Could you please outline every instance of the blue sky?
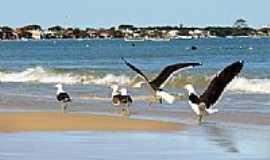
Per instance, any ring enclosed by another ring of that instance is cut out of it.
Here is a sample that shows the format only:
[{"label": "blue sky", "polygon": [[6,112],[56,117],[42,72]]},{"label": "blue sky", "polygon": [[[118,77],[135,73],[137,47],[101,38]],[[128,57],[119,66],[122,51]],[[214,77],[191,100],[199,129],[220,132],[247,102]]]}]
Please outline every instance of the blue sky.
[{"label": "blue sky", "polygon": [[270,6],[270,0],[196,0],[140,0],[60,0],[10,0],[1,2],[0,17],[0,25],[21,26],[28,24],[39,24],[45,27],[58,24],[65,26],[92,27],[109,27],[121,24],[133,24],[137,26],[162,25],[174,25],[183,24],[186,26],[202,26],[200,27],[211,25],[232,25],[237,18],[245,18],[250,26],[255,27],[270,24],[270,11],[268,7]]}]

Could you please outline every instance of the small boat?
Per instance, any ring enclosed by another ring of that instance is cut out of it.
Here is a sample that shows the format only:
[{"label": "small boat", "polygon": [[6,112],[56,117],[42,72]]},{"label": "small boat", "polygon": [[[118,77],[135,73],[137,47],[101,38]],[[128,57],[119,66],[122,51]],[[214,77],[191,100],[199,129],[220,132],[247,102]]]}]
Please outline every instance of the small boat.
[{"label": "small boat", "polygon": [[142,42],[146,39],[142,38],[124,38],[124,41],[129,42]]},{"label": "small boat", "polygon": [[152,41],[157,42],[168,42],[172,39],[168,38],[151,38],[148,40]]},{"label": "small boat", "polygon": [[176,39],[185,40],[190,40],[194,38],[191,36],[178,36],[174,38]]}]

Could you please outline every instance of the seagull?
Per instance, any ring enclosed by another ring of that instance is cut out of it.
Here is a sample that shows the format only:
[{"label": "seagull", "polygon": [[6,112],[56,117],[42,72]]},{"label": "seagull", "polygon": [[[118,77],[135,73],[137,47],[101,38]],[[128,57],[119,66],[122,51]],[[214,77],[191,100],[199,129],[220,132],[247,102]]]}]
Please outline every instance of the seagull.
[{"label": "seagull", "polygon": [[119,86],[117,85],[112,85],[111,87],[112,91],[111,96],[112,100],[112,104],[116,106],[120,105],[120,102],[119,98],[121,95],[121,91],[120,93]]},{"label": "seagull", "polygon": [[128,93],[126,88],[121,88],[123,89],[120,89],[121,96],[119,97],[120,103],[120,104],[124,105],[124,108],[121,109],[122,114],[129,116],[130,114],[129,107],[132,103],[133,101],[131,97]]},{"label": "seagull", "polygon": [[[111,87],[113,91],[112,92],[112,104],[116,106],[122,105],[121,106],[121,112],[123,113],[127,113],[128,116],[130,114],[129,110],[129,106],[131,105],[133,101],[131,97],[128,93],[126,88],[121,88],[120,90],[118,85],[112,85]],[[124,105],[125,107],[122,106]]]},{"label": "seagull", "polygon": [[222,94],[225,88],[241,71],[244,65],[244,61],[238,61],[234,63],[233,63],[225,68],[214,77],[207,88],[202,95],[198,95],[195,91],[194,87],[190,84],[185,85],[185,87],[188,91],[188,95],[189,103],[194,112],[198,115],[198,118],[200,124],[202,121],[203,116],[210,114],[214,114],[214,113],[218,112],[218,110],[215,106],[220,98],[222,97]]},{"label": "seagull", "polygon": [[193,67],[201,65],[201,63],[179,63],[171,65],[165,67],[156,78],[150,81],[146,75],[140,70],[136,67],[127,61],[122,57],[121,59],[124,61],[127,66],[138,74],[147,84],[156,98],[158,98],[158,99],[161,104],[163,99],[170,104],[174,103],[175,97],[168,93],[162,90],[167,83],[172,77],[173,75],[182,70],[188,68],[193,68]]},{"label": "seagull", "polygon": [[128,104],[132,104],[132,99],[130,95],[128,93],[126,88],[123,88],[119,89],[119,86],[115,85],[112,85],[111,87],[113,91],[112,92],[112,103],[115,105],[126,104],[130,105]]},{"label": "seagull", "polygon": [[68,103],[72,102],[72,98],[70,97],[68,93],[63,90],[63,85],[60,83],[59,83],[54,86],[57,88],[56,97],[57,101],[61,103],[61,107],[63,113],[64,112],[68,109]]}]

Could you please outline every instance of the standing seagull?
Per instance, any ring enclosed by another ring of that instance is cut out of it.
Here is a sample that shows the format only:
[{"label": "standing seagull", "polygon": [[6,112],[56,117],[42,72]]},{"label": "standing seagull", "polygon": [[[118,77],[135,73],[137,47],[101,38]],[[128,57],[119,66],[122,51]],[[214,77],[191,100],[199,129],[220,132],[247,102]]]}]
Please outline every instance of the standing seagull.
[{"label": "standing seagull", "polygon": [[120,105],[120,101],[121,93],[119,89],[119,86],[117,85],[112,85],[111,87],[112,91],[111,96],[112,100],[112,104],[116,106]]},{"label": "standing seagull", "polygon": [[61,103],[61,108],[62,112],[65,112],[68,108],[68,103],[72,102],[72,98],[70,97],[68,93],[63,90],[63,85],[59,83],[54,86],[57,88],[56,96],[57,100]]},{"label": "standing seagull", "polygon": [[194,111],[199,117],[199,123],[203,122],[202,121],[203,116],[207,115],[208,114],[212,114],[218,112],[218,110],[219,109],[215,108],[215,105],[222,96],[221,96],[225,88],[234,78],[236,76],[240,73],[243,67],[244,63],[243,61],[238,61],[228,66],[215,76],[211,82],[210,83],[208,87],[204,92],[203,94],[199,96],[195,91],[194,87],[190,84],[189,84],[184,87],[188,90],[189,94],[189,103]]},{"label": "standing seagull", "polygon": [[124,116],[125,115],[129,116],[130,114],[129,108],[133,101],[131,97],[128,93],[126,88],[123,88],[120,90],[121,94],[119,98],[120,104],[124,105],[125,106],[121,108],[121,112]]},{"label": "standing seagull", "polygon": [[157,77],[151,81],[136,67],[130,63],[128,62],[123,58],[121,58],[125,63],[128,67],[135,71],[139,76],[145,80],[148,86],[150,86],[150,88],[155,97],[159,97],[158,98],[161,104],[163,99],[169,103],[170,104],[174,103],[175,97],[166,92],[162,89],[172,77],[173,75],[182,70],[186,68],[192,68],[196,66],[201,65],[200,63],[179,63],[171,65],[165,67]]},{"label": "standing seagull", "polygon": [[131,97],[128,93],[126,88],[121,88],[120,90],[118,85],[112,85],[111,87],[113,91],[112,92],[112,104],[116,106],[120,106],[121,107],[121,111],[124,115],[125,114],[129,115],[130,114],[129,110],[129,106],[131,105],[133,101]]}]

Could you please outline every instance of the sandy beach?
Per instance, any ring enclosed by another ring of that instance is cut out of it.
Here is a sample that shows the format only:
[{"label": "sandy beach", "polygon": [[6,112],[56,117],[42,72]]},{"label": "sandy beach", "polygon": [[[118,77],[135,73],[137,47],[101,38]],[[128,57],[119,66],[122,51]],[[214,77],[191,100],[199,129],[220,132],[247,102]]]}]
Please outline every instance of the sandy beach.
[{"label": "sandy beach", "polygon": [[43,112],[26,112],[24,113],[0,113],[0,132],[9,132],[32,131],[155,131],[162,132],[175,131],[179,131],[183,129],[184,125],[179,123],[165,122],[146,120],[129,119],[125,117],[108,116],[77,113]]}]

